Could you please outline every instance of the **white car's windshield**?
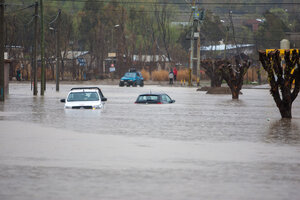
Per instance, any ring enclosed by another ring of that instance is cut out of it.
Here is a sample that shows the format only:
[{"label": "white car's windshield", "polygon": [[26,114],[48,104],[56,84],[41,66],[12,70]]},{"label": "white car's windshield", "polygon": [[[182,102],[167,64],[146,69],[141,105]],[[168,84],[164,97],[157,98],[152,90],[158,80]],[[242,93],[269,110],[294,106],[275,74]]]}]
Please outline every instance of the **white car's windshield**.
[{"label": "white car's windshield", "polygon": [[70,93],[67,100],[68,102],[75,101],[99,101],[99,96],[97,92],[74,92]]}]

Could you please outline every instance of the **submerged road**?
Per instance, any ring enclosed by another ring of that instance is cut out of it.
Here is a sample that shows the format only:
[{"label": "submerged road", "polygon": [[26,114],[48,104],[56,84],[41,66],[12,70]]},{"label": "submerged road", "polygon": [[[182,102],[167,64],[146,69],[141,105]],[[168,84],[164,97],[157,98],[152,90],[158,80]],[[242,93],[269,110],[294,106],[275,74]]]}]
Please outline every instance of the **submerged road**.
[{"label": "submerged road", "polygon": [[[208,95],[203,92],[196,92],[194,88],[149,86],[133,88],[121,88],[117,86],[100,86],[108,100],[103,110],[64,110],[63,104],[59,102],[59,98],[65,98],[69,89],[80,85],[61,85],[61,91],[57,93],[53,84],[48,84],[44,97],[33,97],[28,84],[11,84],[8,99],[0,104],[0,199],[96,199],[151,199],[155,200],[160,199],[222,199],[226,200],[257,199],[267,200],[298,199],[300,195],[300,97],[293,104],[293,120],[281,120],[279,112],[268,90],[258,89],[244,89],[239,101],[232,101],[230,95]],[[150,92],[165,92],[176,100],[176,104],[162,105],[137,105],[133,103],[139,94]]]}]

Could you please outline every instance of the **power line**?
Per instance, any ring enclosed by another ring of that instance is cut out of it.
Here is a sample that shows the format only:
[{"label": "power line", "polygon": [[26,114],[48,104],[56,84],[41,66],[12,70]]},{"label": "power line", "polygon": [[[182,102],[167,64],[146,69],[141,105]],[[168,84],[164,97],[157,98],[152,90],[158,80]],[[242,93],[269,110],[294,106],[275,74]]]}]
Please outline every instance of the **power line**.
[{"label": "power line", "polygon": [[[244,5],[242,6],[247,5],[300,5],[300,2],[256,2],[205,2],[199,3],[199,2],[195,4],[198,5]],[[185,2],[165,2],[145,1],[135,1],[131,2],[117,1],[112,2],[108,0],[94,0],[93,3],[108,3],[127,4],[141,4],[146,5],[144,4],[157,5],[187,5],[187,3]],[[90,2],[87,0],[76,0],[76,2],[73,1],[75,0],[50,0],[53,2],[64,2],[71,1],[75,3],[85,3]]]},{"label": "power line", "polygon": [[3,4],[6,6],[23,6],[27,4],[20,4],[8,3]]},{"label": "power line", "polygon": [[[231,9],[235,15],[240,14],[238,15],[249,14],[257,14],[257,12],[255,11],[243,11],[241,12],[231,8]],[[144,13],[152,13],[159,12],[156,10],[135,10],[135,12]],[[190,14],[190,11],[173,11],[169,10],[171,11],[165,11],[168,13],[173,13],[186,14]],[[92,8],[94,9],[89,9],[89,11],[100,11],[107,10],[104,8]],[[51,5],[47,4],[49,5],[45,5],[45,7],[52,7],[57,8],[62,6],[59,5]],[[122,12],[122,10],[120,9],[113,9],[109,11],[116,12]],[[291,12],[286,12],[290,14],[296,13],[296,14],[300,13],[300,12],[296,12],[295,11]],[[72,6],[63,6],[65,8],[72,8]],[[267,7],[266,9],[268,9]]]},{"label": "power line", "polygon": [[[154,13],[160,11],[158,10],[135,10],[135,12],[144,13]],[[189,14],[192,12],[188,11],[175,11],[169,10],[171,11],[165,11],[168,13],[174,13],[185,14]],[[235,13],[234,11],[236,10],[231,10],[233,11],[233,14],[252,14],[250,13],[256,14],[257,12],[255,11],[251,12],[247,12],[243,11],[243,13]],[[92,9],[87,10],[90,11],[103,11],[108,9],[102,8],[94,8]],[[112,9],[109,11],[116,12],[121,12],[124,10],[120,9]],[[58,5],[45,5],[45,7],[53,7],[57,8],[58,7],[62,7]],[[295,13],[300,13],[300,11],[298,12],[286,12],[290,14]],[[66,8],[71,8],[71,6],[63,6]]]},{"label": "power line", "polygon": [[28,6],[20,9],[10,11],[8,12],[13,13],[21,11],[34,7],[34,4],[32,4]]}]

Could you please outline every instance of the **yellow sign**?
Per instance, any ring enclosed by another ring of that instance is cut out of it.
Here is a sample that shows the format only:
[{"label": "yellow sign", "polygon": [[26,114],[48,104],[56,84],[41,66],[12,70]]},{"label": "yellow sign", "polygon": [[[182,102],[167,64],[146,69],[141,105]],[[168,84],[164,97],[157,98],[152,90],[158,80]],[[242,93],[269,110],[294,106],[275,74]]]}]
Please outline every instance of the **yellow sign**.
[{"label": "yellow sign", "polygon": [[296,52],[299,53],[299,49],[266,49],[266,54],[267,54],[273,51],[278,50],[280,51],[280,56],[284,56],[285,51],[288,50],[290,51],[290,55],[293,51],[294,50],[298,51]]}]

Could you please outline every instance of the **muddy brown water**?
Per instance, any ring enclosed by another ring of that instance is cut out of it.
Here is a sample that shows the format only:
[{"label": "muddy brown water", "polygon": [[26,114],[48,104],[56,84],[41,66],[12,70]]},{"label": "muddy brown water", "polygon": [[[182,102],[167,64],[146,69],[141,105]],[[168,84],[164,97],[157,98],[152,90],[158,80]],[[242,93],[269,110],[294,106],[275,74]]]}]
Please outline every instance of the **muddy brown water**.
[{"label": "muddy brown water", "polygon": [[[70,88],[83,85],[60,85],[60,92],[56,92],[54,84],[49,83],[44,97],[33,97],[28,83],[12,83],[10,87],[10,93],[6,101],[0,103],[0,199],[232,199],[300,199],[300,101],[298,96],[293,105],[293,120],[281,120],[279,112],[268,90],[260,89],[244,89],[239,101],[231,101],[231,95],[209,95],[204,92],[196,92],[195,88],[149,86],[133,88],[106,85],[100,86],[107,100],[103,110],[65,110],[58,99],[65,98]],[[133,103],[139,94],[150,92],[165,92],[177,101],[173,104],[163,105],[137,105]]]}]

